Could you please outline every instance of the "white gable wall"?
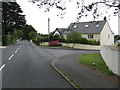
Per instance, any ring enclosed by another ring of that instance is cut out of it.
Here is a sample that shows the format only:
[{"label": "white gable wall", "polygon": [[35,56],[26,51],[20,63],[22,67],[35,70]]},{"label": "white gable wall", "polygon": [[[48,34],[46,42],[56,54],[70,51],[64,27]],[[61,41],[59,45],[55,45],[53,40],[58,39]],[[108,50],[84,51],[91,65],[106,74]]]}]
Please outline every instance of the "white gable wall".
[{"label": "white gable wall", "polygon": [[57,31],[55,31],[54,35],[57,35],[55,34],[59,35],[61,34]]},{"label": "white gable wall", "polygon": [[111,30],[107,21],[105,25],[104,25],[103,29],[100,34],[100,45],[113,45],[114,43],[114,34]]}]

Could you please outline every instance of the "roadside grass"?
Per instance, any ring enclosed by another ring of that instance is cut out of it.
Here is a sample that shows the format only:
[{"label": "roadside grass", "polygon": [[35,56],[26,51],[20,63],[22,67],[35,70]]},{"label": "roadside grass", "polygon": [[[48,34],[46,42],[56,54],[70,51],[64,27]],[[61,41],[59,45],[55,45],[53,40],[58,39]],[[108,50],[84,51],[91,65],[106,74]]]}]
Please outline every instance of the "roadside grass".
[{"label": "roadside grass", "polygon": [[58,70],[66,77],[68,77],[66,78],[70,80],[69,81],[73,83],[78,89],[79,87],[79,90],[83,90],[83,88],[79,85],[81,84],[79,84],[74,80],[70,77],[64,72],[62,70]]},{"label": "roadside grass", "polygon": [[72,47],[64,46],[53,46],[45,45],[41,45],[39,46],[46,47],[57,47],[66,48],[70,48]]},{"label": "roadside grass", "polygon": [[79,62],[92,68],[95,69],[102,70],[100,71],[104,72],[109,75],[113,75],[113,72],[110,70],[109,69],[105,62],[104,61],[101,55],[102,54],[96,53],[92,54],[85,54],[79,57],[78,60]]}]

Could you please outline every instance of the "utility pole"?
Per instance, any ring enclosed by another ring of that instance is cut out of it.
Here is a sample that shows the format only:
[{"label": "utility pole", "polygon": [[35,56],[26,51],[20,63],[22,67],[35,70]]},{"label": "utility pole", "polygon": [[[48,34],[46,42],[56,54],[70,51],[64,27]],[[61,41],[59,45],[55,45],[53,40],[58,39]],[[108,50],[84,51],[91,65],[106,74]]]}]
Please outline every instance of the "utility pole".
[{"label": "utility pole", "polygon": [[120,9],[117,10],[119,10],[118,13],[118,35],[120,35],[120,24],[119,26],[120,20]]},{"label": "utility pole", "polygon": [[50,42],[50,18],[48,18],[48,46]]}]

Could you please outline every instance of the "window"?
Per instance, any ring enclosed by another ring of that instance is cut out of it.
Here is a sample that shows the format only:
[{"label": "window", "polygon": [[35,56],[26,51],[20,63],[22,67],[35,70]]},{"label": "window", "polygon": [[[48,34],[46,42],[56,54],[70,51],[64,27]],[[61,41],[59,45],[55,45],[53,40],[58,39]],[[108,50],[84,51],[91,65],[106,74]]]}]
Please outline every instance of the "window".
[{"label": "window", "polygon": [[78,25],[74,25],[73,28],[76,28],[77,26]]},{"label": "window", "polygon": [[93,39],[93,35],[91,34],[89,35],[88,36],[89,39]]},{"label": "window", "polygon": [[85,25],[86,28],[90,26],[89,25]]},{"label": "window", "polygon": [[97,24],[96,27],[97,28],[101,25]]}]

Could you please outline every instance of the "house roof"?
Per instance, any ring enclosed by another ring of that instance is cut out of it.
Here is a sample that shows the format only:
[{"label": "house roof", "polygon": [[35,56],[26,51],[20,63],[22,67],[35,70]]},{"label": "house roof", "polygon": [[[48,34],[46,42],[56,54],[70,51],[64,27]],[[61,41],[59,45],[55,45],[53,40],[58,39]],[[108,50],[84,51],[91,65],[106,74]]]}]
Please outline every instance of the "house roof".
[{"label": "house roof", "polygon": [[88,33],[92,33],[99,34],[102,30],[106,22],[106,20],[101,20],[103,21],[98,21],[84,22],[76,22],[78,23],[74,22],[76,23],[71,23],[68,28],[68,30],[66,30],[65,29],[64,34],[66,34],[72,31],[77,31],[84,34]]},{"label": "house roof", "polygon": [[66,28],[55,28],[57,29],[53,32],[55,33],[57,30],[60,34],[64,34],[64,32],[68,29]]}]

